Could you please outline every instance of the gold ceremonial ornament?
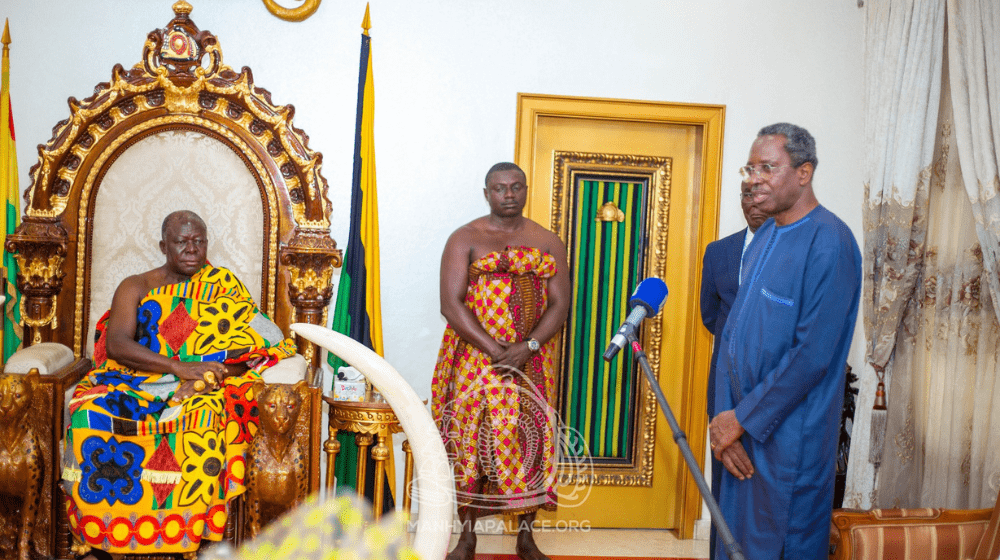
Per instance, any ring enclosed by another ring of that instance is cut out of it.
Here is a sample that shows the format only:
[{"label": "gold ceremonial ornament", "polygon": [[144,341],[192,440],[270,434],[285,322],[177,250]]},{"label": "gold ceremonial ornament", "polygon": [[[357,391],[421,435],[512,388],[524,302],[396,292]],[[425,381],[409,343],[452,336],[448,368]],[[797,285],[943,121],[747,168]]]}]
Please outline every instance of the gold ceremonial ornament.
[{"label": "gold ceremonial ornament", "polygon": [[304,0],[301,6],[294,8],[285,8],[273,0],[263,0],[265,6],[271,14],[283,20],[295,22],[302,21],[313,15],[320,5],[321,0]]},{"label": "gold ceremonial ornament", "polygon": [[74,538],[74,541],[70,548],[71,552],[76,556],[81,556],[87,554],[92,550],[91,546],[84,543],[77,542]]},{"label": "gold ceremonial ornament", "polygon": [[206,386],[213,387],[217,386],[218,382],[215,373],[211,371],[206,371],[203,375],[203,380],[196,380],[193,386],[196,392],[200,392],[204,390]]},{"label": "gold ceremonial ornament", "polygon": [[625,221],[625,213],[612,201],[608,201],[599,209],[594,222],[607,222],[616,221],[620,223]]}]

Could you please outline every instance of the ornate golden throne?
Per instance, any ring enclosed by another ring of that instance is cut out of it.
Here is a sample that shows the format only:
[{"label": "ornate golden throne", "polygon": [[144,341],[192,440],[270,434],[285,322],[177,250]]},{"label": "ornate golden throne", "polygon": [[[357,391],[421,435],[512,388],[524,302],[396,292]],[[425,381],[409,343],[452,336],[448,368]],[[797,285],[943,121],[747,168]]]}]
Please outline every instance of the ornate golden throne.
[{"label": "ornate golden throne", "polygon": [[[56,342],[72,350],[70,364],[43,375],[28,422],[41,443],[44,471],[41,505],[32,539],[35,555],[70,558],[70,539],[59,481],[66,392],[84,376],[90,364],[96,322],[109,306],[113,292],[122,278],[163,264],[158,248],[160,221],[171,211],[188,208],[202,215],[209,227],[209,261],[233,270],[247,285],[260,307],[288,336],[290,323],[323,324],[331,295],[332,268],[340,266],[341,255],[329,233],[331,205],[327,198],[327,184],[320,172],[322,156],[308,148],[308,136],[292,124],[294,107],[274,105],[269,92],[255,85],[249,67],[237,72],[223,64],[220,42],[208,31],[200,31],[190,18],[191,6],[182,0],[174,5],[174,19],[148,34],[140,62],[128,70],[116,64],[110,81],[98,84],[93,95],[83,100],[69,98],[70,117],[55,125],[51,139],[39,147],[39,161],[30,171],[32,183],[25,195],[23,221],[5,246],[18,259],[25,347]],[[297,336],[301,377],[309,382],[309,393],[294,431],[301,448],[308,449],[309,491],[318,490],[322,423],[319,354],[313,344]],[[226,534],[238,542],[244,531],[243,504],[237,501]]]}]

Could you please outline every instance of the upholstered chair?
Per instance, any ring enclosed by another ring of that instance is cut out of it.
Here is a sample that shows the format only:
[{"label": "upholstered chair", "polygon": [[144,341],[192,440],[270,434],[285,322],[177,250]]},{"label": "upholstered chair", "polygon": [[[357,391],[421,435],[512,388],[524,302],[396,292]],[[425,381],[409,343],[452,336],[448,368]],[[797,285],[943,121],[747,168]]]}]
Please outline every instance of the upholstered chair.
[{"label": "upholstered chair", "polygon": [[834,510],[831,529],[831,560],[996,560],[1000,555],[1000,495],[993,509],[955,510],[930,508],[912,509]]}]

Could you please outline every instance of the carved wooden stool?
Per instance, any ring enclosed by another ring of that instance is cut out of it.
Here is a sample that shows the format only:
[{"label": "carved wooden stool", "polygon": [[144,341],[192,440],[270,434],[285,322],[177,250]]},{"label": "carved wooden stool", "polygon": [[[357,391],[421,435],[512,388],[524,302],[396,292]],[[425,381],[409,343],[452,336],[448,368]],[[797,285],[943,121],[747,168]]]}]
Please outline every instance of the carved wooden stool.
[{"label": "carved wooden stool", "polygon": [[[368,448],[375,444],[371,451],[371,456],[375,463],[374,504],[383,504],[385,463],[389,456],[389,450],[385,442],[392,434],[402,432],[402,428],[390,405],[384,402],[363,402],[335,400],[330,396],[322,397],[329,405],[329,438],[324,445],[327,458],[326,488],[332,491],[335,487],[335,465],[336,457],[340,450],[340,443],[335,439],[339,430],[356,432],[356,442],[359,448],[359,459],[357,467],[357,491],[359,496],[363,497],[366,478],[366,462],[364,458]],[[411,494],[410,490],[413,472],[413,457],[409,442],[405,441],[402,448],[405,454],[403,511],[409,515],[411,503]],[[381,517],[381,507],[374,507],[374,515],[376,519]]]}]

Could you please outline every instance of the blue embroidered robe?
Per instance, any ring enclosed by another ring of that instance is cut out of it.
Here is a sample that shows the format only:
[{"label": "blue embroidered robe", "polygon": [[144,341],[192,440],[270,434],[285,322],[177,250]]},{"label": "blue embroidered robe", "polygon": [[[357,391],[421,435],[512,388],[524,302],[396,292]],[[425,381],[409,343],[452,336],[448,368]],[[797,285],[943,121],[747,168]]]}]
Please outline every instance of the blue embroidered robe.
[{"label": "blue embroidered robe", "polygon": [[[820,205],[797,222],[778,227],[771,218],[756,233],[745,258],[741,286],[722,337],[716,381],[716,412],[735,409],[736,417],[746,431],[741,440],[756,470],[745,482],[724,471],[720,507],[747,559],[762,560],[818,560],[826,558],[835,479],[835,466],[846,362],[856,321],[861,284],[861,256],[856,241],[845,223]],[[716,558],[728,559],[723,543],[717,541]]]}]

